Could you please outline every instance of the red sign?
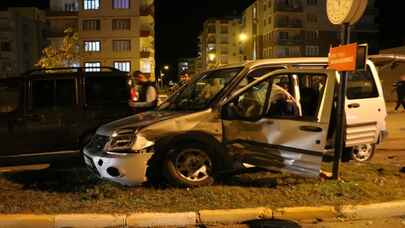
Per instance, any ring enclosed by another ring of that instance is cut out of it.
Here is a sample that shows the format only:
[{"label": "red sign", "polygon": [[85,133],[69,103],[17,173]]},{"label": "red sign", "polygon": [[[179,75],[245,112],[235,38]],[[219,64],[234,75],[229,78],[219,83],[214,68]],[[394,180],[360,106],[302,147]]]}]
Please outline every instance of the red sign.
[{"label": "red sign", "polygon": [[352,43],[354,44],[350,44],[332,48],[330,50],[328,58],[328,64],[330,69],[333,69],[339,71],[355,71],[356,69],[357,47],[357,43]]}]

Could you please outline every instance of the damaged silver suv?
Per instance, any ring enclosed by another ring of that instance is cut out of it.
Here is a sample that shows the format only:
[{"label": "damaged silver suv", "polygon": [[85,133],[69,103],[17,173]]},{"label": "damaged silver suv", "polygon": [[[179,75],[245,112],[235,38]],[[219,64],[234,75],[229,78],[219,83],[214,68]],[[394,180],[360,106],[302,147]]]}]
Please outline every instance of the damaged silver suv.
[{"label": "damaged silver suv", "polygon": [[[313,177],[319,176],[321,164],[324,156],[333,150],[335,108],[334,104],[338,72],[326,69],[327,58],[295,58],[293,59],[273,59],[256,61],[214,69],[196,76],[191,83],[180,89],[154,111],[132,116],[109,123],[99,128],[93,138],[84,150],[84,158],[87,165],[100,177],[126,185],[135,185],[148,181],[160,181],[162,177],[174,186],[200,186],[212,184],[215,178],[224,173],[251,166],[273,170],[290,172],[295,174]],[[347,113],[346,147],[351,148],[361,145],[374,145],[382,140],[385,133],[385,105],[377,72],[369,60],[367,72],[352,73],[349,77],[346,115]]]}]

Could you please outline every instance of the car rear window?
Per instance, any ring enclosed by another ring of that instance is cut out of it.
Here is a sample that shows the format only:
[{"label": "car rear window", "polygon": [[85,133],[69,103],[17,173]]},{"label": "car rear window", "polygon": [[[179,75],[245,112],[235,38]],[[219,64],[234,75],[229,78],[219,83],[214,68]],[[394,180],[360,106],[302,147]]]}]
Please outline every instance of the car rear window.
[{"label": "car rear window", "polygon": [[127,78],[123,77],[116,77],[113,76],[109,77],[90,77],[86,78],[85,88],[86,92],[86,105],[101,105],[105,104],[114,105],[120,105],[128,103],[129,95],[129,91]]},{"label": "car rear window", "polygon": [[350,99],[362,99],[378,97],[378,91],[371,71],[368,67],[366,71],[359,71],[354,73],[350,73],[348,74],[347,97]]},{"label": "car rear window", "polygon": [[0,82],[0,113],[8,113],[14,111],[18,108],[21,92],[19,84],[16,82]]}]

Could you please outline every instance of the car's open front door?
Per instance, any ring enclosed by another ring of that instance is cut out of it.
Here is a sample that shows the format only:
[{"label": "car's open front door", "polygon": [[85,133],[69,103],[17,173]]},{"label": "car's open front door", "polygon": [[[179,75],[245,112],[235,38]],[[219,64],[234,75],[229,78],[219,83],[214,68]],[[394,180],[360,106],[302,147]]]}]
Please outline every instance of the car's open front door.
[{"label": "car's open front door", "polygon": [[332,105],[336,74],[334,71],[320,70],[284,70],[275,72],[255,81],[239,91],[223,106],[222,113],[224,121],[224,141],[242,163],[270,169],[285,171],[305,176],[319,177],[322,160],[327,142]]}]

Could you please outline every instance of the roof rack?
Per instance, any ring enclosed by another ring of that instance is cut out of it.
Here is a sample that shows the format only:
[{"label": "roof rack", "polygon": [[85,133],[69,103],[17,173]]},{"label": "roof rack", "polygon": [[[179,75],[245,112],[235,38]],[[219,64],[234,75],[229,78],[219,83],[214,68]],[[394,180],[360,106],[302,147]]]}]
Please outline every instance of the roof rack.
[{"label": "roof rack", "polygon": [[[103,66],[101,67],[71,67],[51,68],[45,68],[35,69],[27,71],[21,75],[33,75],[43,73],[51,73],[49,72],[55,73],[62,72],[60,73],[67,72],[104,72],[107,70],[110,72],[117,72],[128,73],[112,67],[107,67]],[[86,71],[86,69],[96,69],[93,71]]]}]

